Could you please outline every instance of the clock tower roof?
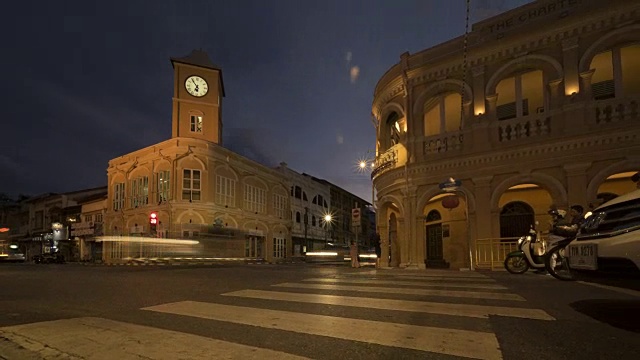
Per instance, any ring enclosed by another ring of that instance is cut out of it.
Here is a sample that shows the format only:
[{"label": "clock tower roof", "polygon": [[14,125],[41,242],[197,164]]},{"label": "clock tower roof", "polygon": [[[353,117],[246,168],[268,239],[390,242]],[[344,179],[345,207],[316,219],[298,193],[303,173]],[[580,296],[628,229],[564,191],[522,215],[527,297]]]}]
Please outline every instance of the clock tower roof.
[{"label": "clock tower roof", "polygon": [[206,52],[202,50],[198,50],[194,49],[189,55],[183,57],[177,58],[170,58],[172,65],[175,69],[175,63],[179,63],[196,66],[208,69],[220,71],[220,81],[222,89],[222,96],[225,96],[223,84],[222,79],[222,71],[220,67],[212,63],[212,62]]}]

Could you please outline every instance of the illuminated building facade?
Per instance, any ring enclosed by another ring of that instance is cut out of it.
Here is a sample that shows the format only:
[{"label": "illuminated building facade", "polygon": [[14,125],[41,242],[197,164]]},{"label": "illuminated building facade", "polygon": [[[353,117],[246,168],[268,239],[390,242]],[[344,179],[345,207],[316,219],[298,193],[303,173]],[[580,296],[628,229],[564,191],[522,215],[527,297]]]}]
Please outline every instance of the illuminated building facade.
[{"label": "illuminated building facade", "polygon": [[[565,209],[575,204],[588,208],[636,187],[630,178],[640,167],[640,3],[630,1],[549,0],[536,1],[474,24],[466,39],[462,36],[414,54],[405,53],[380,79],[375,89],[372,111],[377,123],[377,156],[372,176],[377,193],[378,228],[383,244],[383,258],[390,256],[389,266],[469,268],[471,258],[479,266],[483,265],[482,245],[522,235],[537,220],[544,231],[549,220],[546,212],[552,204]],[[451,177],[461,182],[455,193],[442,192],[439,185]]]},{"label": "illuminated building facade", "polygon": [[[278,261],[291,255],[289,190],[286,177],[275,169],[271,169],[222,147],[222,101],[224,90],[221,69],[212,64],[207,54],[201,51],[194,51],[186,57],[170,59],[174,69],[174,85],[172,123],[172,138],[111,160],[108,166],[108,195],[104,229],[105,235],[155,237],[192,240],[199,243],[198,255],[256,258]],[[103,256],[106,261],[115,261],[130,256],[137,256],[115,242],[103,245]],[[156,212],[158,221],[155,230],[150,227],[149,215]]]}]

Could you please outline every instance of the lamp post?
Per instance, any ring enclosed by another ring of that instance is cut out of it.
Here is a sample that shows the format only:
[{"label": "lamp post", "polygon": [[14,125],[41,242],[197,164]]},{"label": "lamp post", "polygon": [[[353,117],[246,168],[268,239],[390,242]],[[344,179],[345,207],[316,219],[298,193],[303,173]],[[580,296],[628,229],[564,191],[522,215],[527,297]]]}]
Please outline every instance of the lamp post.
[{"label": "lamp post", "polygon": [[325,234],[325,246],[327,243],[327,236],[328,230],[332,220],[332,215],[330,214],[325,214],[323,220],[324,218]]},{"label": "lamp post", "polygon": [[469,268],[472,272],[474,270],[473,261],[473,257],[471,245],[470,220],[469,207],[469,203],[467,193],[459,189],[461,185],[461,181],[455,179],[451,177],[444,182],[439,184],[440,189],[445,192],[454,193],[460,193],[464,196],[466,217],[466,221],[467,243],[469,251]]}]

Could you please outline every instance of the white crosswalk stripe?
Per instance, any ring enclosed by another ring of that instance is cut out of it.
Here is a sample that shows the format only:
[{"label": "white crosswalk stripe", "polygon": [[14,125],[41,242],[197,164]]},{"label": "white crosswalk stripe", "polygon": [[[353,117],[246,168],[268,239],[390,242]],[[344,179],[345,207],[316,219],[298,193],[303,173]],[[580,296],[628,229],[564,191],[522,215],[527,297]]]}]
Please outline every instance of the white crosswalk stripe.
[{"label": "white crosswalk stripe", "polygon": [[[488,277],[479,273],[443,271],[408,272],[372,270],[349,273],[327,278],[308,278],[301,281],[275,284],[268,289],[247,289],[221,294],[230,301],[182,301],[149,306],[141,309],[150,314],[159,314],[191,318],[245,326],[266,331],[286,331],[309,336],[316,336],[424,352],[427,359],[430,353],[481,359],[501,359],[502,355],[496,335],[490,330],[489,316],[499,316],[548,321],[556,320],[542,309],[526,308],[526,300]],[[204,359],[213,358],[210,349],[221,349],[226,358],[259,359],[304,359],[302,357],[277,350],[219,340],[202,336],[97,318],[78,318],[0,328],[0,337],[6,334],[30,346],[63,351],[57,358],[91,358],[88,352],[99,353],[101,348],[119,350],[106,352],[110,358],[129,359],[144,357],[154,359],[170,359],[175,358]],[[380,314],[396,312],[407,314],[407,317],[379,317],[375,320],[348,317],[339,307],[364,311],[375,309]],[[293,303],[326,306],[322,314],[301,311]],[[409,324],[410,318],[423,320]],[[171,344],[166,349],[161,344]],[[316,357],[302,352],[304,356]]]},{"label": "white crosswalk stripe", "polygon": [[546,320],[556,320],[543,310],[535,309],[465,304],[457,304],[417,301],[386,299],[380,299],[357,297],[280,292],[257,290],[241,290],[224,294],[230,296],[285,301],[324,304],[368,308],[399,311],[416,312],[480,318],[487,318],[491,315]]},{"label": "white crosswalk stripe", "polygon": [[[28,350],[38,353],[45,359],[111,359],[128,360],[151,359],[177,359],[208,360],[214,357],[218,359],[308,359],[283,352],[233,343],[201,336],[116,321],[103,318],[85,317],[51,321],[0,328],[0,336],[13,342]],[[211,353],[214,348],[216,356]]]},{"label": "white crosswalk stripe", "polygon": [[347,291],[375,293],[408,294],[406,295],[426,295],[446,297],[454,297],[480,299],[509,300],[514,301],[525,301],[525,299],[516,294],[504,293],[468,291],[446,290],[417,289],[411,288],[370,287],[326,284],[286,283],[273,285],[279,287],[293,288],[314,289],[326,290]]},{"label": "white crosswalk stripe", "polygon": [[425,351],[431,351],[438,350],[438,353],[484,359],[501,359],[497,338],[491,333],[410,325],[301,313],[234,306],[199,302],[185,301],[144,308],[147,310],[229,322],[330,337]]},{"label": "white crosswalk stripe", "polygon": [[416,287],[441,287],[458,288],[477,289],[500,290],[508,289],[503,286],[495,284],[477,284],[443,283],[443,281],[433,282],[406,280],[386,280],[364,279],[342,278],[314,278],[302,280],[308,282],[339,283],[364,284],[389,285],[418,286]]}]

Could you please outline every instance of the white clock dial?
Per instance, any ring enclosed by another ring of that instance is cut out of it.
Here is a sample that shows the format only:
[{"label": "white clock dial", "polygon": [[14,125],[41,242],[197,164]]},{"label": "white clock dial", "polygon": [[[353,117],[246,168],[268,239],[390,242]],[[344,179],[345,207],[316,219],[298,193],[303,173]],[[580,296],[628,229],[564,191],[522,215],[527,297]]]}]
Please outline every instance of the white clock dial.
[{"label": "white clock dial", "polygon": [[208,91],[208,85],[206,81],[202,78],[194,75],[187,78],[185,82],[185,87],[188,93],[196,97],[201,97],[205,95]]}]

